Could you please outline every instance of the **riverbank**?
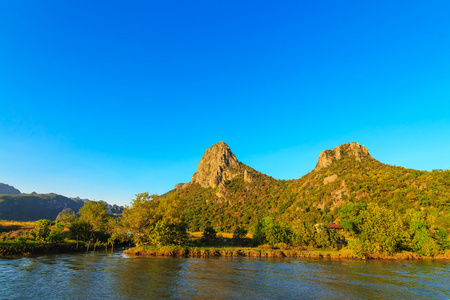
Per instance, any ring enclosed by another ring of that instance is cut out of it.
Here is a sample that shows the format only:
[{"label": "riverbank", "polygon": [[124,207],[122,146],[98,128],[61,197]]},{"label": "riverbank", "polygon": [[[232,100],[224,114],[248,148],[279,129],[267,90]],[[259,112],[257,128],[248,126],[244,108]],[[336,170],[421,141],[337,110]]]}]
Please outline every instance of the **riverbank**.
[{"label": "riverbank", "polygon": [[111,252],[125,249],[125,245],[121,244],[117,245],[113,249],[111,246],[90,244],[90,245],[84,242],[78,242],[78,246],[76,241],[69,240],[65,242],[56,244],[56,243],[39,242],[35,242],[29,241],[23,243],[13,242],[0,242],[0,256],[7,256],[11,255],[15,256],[19,255],[27,256],[31,255],[60,254],[65,254],[87,252]]},{"label": "riverbank", "polygon": [[128,249],[123,252],[126,254],[136,256],[176,257],[218,257],[222,256],[249,257],[277,257],[300,258],[317,258],[340,259],[372,259],[395,260],[418,260],[425,259],[450,260],[450,252],[440,255],[432,257],[426,257],[410,252],[396,253],[392,255],[376,254],[357,255],[351,251],[346,249],[338,250],[301,250],[265,249],[250,247],[245,248],[239,247],[203,247],[181,246],[165,246],[161,247],[149,246],[141,246]]},{"label": "riverbank", "polygon": [[54,243],[34,242],[28,241],[26,242],[0,242],[0,256],[7,255],[23,255],[46,254],[50,254],[69,253],[86,251],[86,248],[84,244],[79,243],[77,247],[77,242],[71,242],[71,241],[58,244]]}]

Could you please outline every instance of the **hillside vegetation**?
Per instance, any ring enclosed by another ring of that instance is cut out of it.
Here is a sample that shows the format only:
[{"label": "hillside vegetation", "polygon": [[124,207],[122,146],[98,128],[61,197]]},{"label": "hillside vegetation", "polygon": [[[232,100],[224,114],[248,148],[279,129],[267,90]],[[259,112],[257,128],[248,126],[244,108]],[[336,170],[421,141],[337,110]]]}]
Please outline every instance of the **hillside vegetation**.
[{"label": "hillside vegetation", "polygon": [[[421,171],[383,164],[372,157],[366,148],[356,143],[349,143],[321,152],[316,168],[301,178],[292,180],[278,180],[257,171],[239,161],[225,143],[221,142],[207,149],[190,183],[176,185],[175,189],[161,196],[141,192],[124,211],[120,217],[109,217],[106,204],[101,202],[88,202],[80,209],[78,214],[68,211],[59,218],[71,236],[88,244],[116,245],[120,243],[131,243],[137,247],[132,253],[147,253],[152,256],[160,253],[189,255],[206,254],[200,247],[257,247],[268,250],[243,251],[249,255],[305,255],[302,251],[314,249],[339,251],[338,257],[385,257],[395,255],[406,258],[429,257],[450,257],[450,170]],[[30,235],[22,235],[21,240],[38,239],[38,228]],[[214,250],[207,255],[226,254],[228,250]],[[187,232],[202,232],[201,238],[194,237]],[[228,233],[233,238],[217,235],[217,231]],[[11,240],[13,236],[4,234],[4,239]],[[282,252],[270,252],[270,249],[282,249]],[[52,240],[49,234],[43,241]],[[0,201],[9,199],[2,196]]]},{"label": "hillside vegetation", "polygon": [[[291,236],[283,241],[293,244],[321,247],[321,243],[315,239],[314,225],[335,223],[345,227],[339,235],[344,235],[351,248],[361,253],[392,253],[402,251],[410,251],[424,255],[433,255],[446,250],[449,246],[448,234],[450,227],[450,170],[421,171],[384,164],[371,157],[366,148],[356,143],[349,143],[321,153],[316,169],[299,179],[289,180],[277,180],[241,163],[236,167],[219,166],[218,170],[226,171],[230,175],[215,186],[202,186],[194,180],[167,194],[164,199],[157,201],[164,202],[165,207],[179,208],[178,215],[190,231],[198,231],[210,226],[219,231],[232,232],[240,227],[253,232],[262,222],[271,222],[291,232]],[[216,162],[200,162],[199,166],[205,164],[215,168]]]}]

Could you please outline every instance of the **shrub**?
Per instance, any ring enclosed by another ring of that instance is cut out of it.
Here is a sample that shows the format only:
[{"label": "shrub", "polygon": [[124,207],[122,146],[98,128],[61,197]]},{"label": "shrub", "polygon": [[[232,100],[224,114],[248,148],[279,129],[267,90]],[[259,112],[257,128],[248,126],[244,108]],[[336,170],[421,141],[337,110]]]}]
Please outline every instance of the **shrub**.
[{"label": "shrub", "polygon": [[239,241],[243,239],[246,235],[247,234],[247,230],[242,227],[238,226],[234,231],[233,234],[233,238],[235,241]]},{"label": "shrub", "polygon": [[274,245],[278,243],[285,243],[287,244],[291,242],[292,237],[292,233],[290,229],[285,226],[281,225],[270,218],[265,218],[259,222],[255,225],[253,229],[254,237],[254,243],[259,244],[265,244]]},{"label": "shrub", "polygon": [[173,239],[169,228],[162,220],[160,220],[156,222],[156,223],[153,227],[150,232],[149,238],[151,243],[154,245],[159,246],[163,246],[168,245],[173,243]]},{"label": "shrub", "polygon": [[204,230],[202,239],[207,242],[210,242],[216,240],[217,235],[216,231],[213,227],[209,226],[207,226]]},{"label": "shrub", "polygon": [[52,243],[62,243],[64,240],[64,236],[62,230],[62,226],[63,226],[61,222],[57,222],[54,229],[50,231],[50,232],[48,235],[47,240]]},{"label": "shrub", "polygon": [[43,219],[36,222],[35,227],[33,233],[36,240],[42,241],[46,241],[50,232],[50,226],[52,222],[49,220]]},{"label": "shrub", "polygon": [[69,227],[70,235],[72,239],[87,241],[91,238],[92,233],[92,226],[88,222],[81,219],[72,222]]}]

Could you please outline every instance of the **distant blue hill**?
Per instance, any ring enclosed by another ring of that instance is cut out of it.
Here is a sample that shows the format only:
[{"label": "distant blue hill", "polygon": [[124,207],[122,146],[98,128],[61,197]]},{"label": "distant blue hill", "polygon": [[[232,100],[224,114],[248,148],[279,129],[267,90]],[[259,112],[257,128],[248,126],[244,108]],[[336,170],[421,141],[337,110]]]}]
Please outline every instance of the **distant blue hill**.
[{"label": "distant blue hill", "polygon": [[[6,184],[0,183],[0,220],[31,221],[35,221],[41,219],[55,220],[58,215],[62,210],[70,208],[72,210],[77,213],[82,206],[90,200],[77,198],[70,198],[60,195],[52,193],[44,194],[30,193],[32,194],[21,194],[20,191]],[[123,207],[116,205],[107,205],[108,212],[112,215],[119,215],[122,213]]]},{"label": "distant blue hill", "polygon": [[22,193],[17,189],[12,186],[8,185],[9,184],[0,183],[0,195],[3,194],[8,194],[17,195]]}]

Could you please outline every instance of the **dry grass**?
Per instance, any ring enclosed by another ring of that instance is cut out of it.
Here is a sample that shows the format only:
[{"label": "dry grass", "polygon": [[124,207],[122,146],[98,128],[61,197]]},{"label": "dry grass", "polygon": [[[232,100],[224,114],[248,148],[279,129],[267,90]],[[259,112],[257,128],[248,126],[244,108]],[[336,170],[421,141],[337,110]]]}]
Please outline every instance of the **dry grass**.
[{"label": "dry grass", "polygon": [[137,247],[126,250],[125,253],[130,255],[145,256],[192,257],[206,257],[229,256],[262,257],[277,257],[306,258],[322,258],[345,259],[359,259],[352,253],[342,252],[338,251],[316,250],[312,251],[308,250],[302,250],[298,249],[294,250],[268,249],[241,247],[200,247],[178,246],[168,246],[160,247],[145,246],[141,247]]},{"label": "dry grass", "polygon": [[8,231],[21,230],[25,231],[32,230],[35,226],[35,222],[28,222],[14,221],[4,220],[0,220],[0,231]]},{"label": "dry grass", "polygon": [[448,249],[442,254],[437,255],[433,258],[436,259],[450,260],[450,249]]},{"label": "dry grass", "polygon": [[[199,239],[203,236],[203,232],[189,232],[189,237],[192,239]],[[219,232],[217,233],[217,237],[222,238],[226,238],[230,239],[233,238],[233,233]],[[246,238],[253,238],[253,236],[251,233],[247,233]]]},{"label": "dry grass", "polygon": [[155,256],[178,257],[206,257],[229,256],[262,257],[279,257],[302,258],[346,259],[369,259],[392,260],[419,260],[423,259],[442,260],[446,260],[450,259],[450,249],[443,254],[432,257],[423,257],[411,252],[406,251],[390,255],[382,254],[375,254],[357,255],[352,251],[346,248],[339,250],[322,250],[314,249],[310,250],[302,248],[290,249],[275,249],[267,247],[259,247],[255,248],[247,247],[202,247],[180,246],[165,246],[161,247],[147,246],[131,248],[125,251],[126,254],[140,256]]}]

